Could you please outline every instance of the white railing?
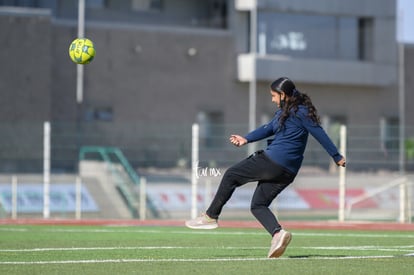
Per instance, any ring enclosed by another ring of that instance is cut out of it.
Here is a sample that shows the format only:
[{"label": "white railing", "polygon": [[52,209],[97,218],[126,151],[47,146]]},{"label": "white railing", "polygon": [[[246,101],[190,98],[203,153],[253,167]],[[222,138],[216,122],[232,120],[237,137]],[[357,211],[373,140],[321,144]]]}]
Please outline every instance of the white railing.
[{"label": "white railing", "polygon": [[396,179],[372,191],[357,197],[351,199],[347,202],[346,211],[346,218],[351,220],[351,213],[355,205],[373,198],[381,193],[389,191],[390,189],[398,187],[399,189],[399,204],[398,215],[399,213],[398,221],[401,223],[411,223],[412,216],[411,209],[411,200],[412,202],[411,193],[411,187],[413,183],[405,176]]}]

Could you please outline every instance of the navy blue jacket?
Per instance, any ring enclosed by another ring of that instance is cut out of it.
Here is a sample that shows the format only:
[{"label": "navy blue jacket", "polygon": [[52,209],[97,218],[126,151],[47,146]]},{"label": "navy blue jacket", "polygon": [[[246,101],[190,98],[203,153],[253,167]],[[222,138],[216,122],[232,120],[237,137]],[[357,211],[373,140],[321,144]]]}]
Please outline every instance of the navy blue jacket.
[{"label": "navy blue jacket", "polygon": [[279,121],[282,111],[279,109],[272,120],[268,123],[247,134],[245,137],[248,142],[252,142],[264,139],[269,137],[274,136],[273,140],[264,151],[267,156],[276,163],[295,174],[297,174],[302,164],[304,151],[305,151],[309,133],[319,142],[336,163],[342,159],[342,155],[338,151],[337,147],[333,143],[324,130],[320,125],[312,121],[308,116],[308,109],[304,106],[300,105],[296,113],[292,112],[290,116],[286,120],[283,127],[281,127]]}]

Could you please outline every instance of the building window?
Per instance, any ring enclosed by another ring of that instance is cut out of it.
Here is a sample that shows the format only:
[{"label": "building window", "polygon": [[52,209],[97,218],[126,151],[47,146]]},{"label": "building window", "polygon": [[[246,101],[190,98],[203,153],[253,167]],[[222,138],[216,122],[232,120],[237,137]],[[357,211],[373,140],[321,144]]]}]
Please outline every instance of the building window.
[{"label": "building window", "polygon": [[27,7],[37,7],[40,5],[36,2],[38,1],[28,0],[0,0],[0,6],[10,6]]},{"label": "building window", "polygon": [[372,61],[373,59],[373,19],[371,18],[360,18],[358,22],[358,28],[359,34],[358,41],[359,39],[358,55],[359,59],[362,60]]},{"label": "building window", "polygon": [[113,111],[112,107],[90,107],[86,110],[85,115],[85,121],[104,121],[108,122],[113,121],[114,117]]},{"label": "building window", "polygon": [[267,11],[259,11],[258,17],[257,42],[258,54],[282,55],[301,58],[341,59],[346,60],[370,59],[372,54],[372,30],[373,20],[367,18],[361,19],[357,17],[302,14],[290,13],[278,13]]},{"label": "building window", "polygon": [[85,6],[88,8],[105,8],[105,0],[89,0],[85,1]]},{"label": "building window", "polygon": [[208,4],[209,4],[208,9],[209,26],[211,27],[218,28],[226,28],[227,26],[227,2],[224,0],[210,0]]},{"label": "building window", "polygon": [[132,0],[131,3],[131,9],[134,11],[161,11],[162,7],[162,0]]}]

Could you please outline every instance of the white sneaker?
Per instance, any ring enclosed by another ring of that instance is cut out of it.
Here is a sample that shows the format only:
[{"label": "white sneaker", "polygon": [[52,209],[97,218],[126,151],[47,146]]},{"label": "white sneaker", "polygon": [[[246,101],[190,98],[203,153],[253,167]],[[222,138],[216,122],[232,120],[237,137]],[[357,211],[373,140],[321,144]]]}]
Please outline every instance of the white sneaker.
[{"label": "white sneaker", "polygon": [[290,242],[292,237],[291,233],[286,231],[282,229],[272,237],[271,246],[268,254],[268,258],[276,258],[281,256],[284,252]]},{"label": "white sneaker", "polygon": [[194,219],[186,221],[185,224],[188,228],[195,229],[214,229],[218,227],[217,219],[213,219],[211,218],[206,214],[202,214],[202,215]]}]

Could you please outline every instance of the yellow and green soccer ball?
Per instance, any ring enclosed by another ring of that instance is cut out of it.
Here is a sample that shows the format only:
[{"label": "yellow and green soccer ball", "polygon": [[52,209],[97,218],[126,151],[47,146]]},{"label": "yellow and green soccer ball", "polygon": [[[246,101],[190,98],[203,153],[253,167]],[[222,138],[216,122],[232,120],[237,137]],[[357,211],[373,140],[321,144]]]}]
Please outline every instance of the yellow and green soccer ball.
[{"label": "yellow and green soccer ball", "polygon": [[75,38],[77,39],[73,40],[69,47],[69,55],[72,61],[78,64],[88,64],[94,59],[96,51],[95,53],[94,43],[89,39],[87,38]]}]

